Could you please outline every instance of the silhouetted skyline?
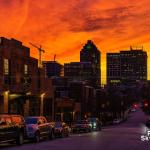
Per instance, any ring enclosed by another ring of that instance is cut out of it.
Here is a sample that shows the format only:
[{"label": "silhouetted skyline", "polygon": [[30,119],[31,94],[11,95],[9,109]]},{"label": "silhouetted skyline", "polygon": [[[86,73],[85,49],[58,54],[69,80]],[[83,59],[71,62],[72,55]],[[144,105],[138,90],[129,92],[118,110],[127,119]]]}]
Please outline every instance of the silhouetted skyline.
[{"label": "silhouetted skyline", "polygon": [[150,54],[149,52],[150,42],[149,44],[150,21],[149,16],[150,18],[149,0],[145,0],[141,1],[137,0],[130,1],[130,0],[123,1],[113,0],[109,1],[99,0],[78,0],[80,1],[72,0],[58,0],[54,1],[44,0],[43,4],[40,0],[33,1],[29,0],[24,0],[20,1],[16,0],[0,0],[0,18],[2,22],[0,26],[0,30],[1,36],[11,38],[15,38],[21,41],[31,48],[31,56],[38,58],[38,54],[37,50],[30,46],[28,42],[32,42],[38,45],[42,45],[46,52],[43,56],[45,60],[53,60],[54,54],[57,54],[56,60],[61,63],[66,63],[75,61],[79,61],[79,53],[85,42],[90,39],[93,40],[97,47],[101,50],[102,54],[102,80],[105,81],[106,75],[106,52],[117,52],[121,50],[126,50],[131,45],[143,45],[146,51]]}]

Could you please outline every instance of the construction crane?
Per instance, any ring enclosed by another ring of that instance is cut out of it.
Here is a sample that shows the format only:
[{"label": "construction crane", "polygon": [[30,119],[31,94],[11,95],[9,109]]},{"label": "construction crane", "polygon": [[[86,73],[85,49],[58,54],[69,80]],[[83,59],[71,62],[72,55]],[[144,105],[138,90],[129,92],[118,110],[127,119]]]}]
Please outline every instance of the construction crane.
[{"label": "construction crane", "polygon": [[39,53],[39,60],[38,64],[39,62],[39,67],[42,68],[42,59],[41,61],[42,52],[45,53],[45,50],[43,50],[41,44],[40,47],[36,46],[36,45],[29,42],[29,44],[38,49]]}]

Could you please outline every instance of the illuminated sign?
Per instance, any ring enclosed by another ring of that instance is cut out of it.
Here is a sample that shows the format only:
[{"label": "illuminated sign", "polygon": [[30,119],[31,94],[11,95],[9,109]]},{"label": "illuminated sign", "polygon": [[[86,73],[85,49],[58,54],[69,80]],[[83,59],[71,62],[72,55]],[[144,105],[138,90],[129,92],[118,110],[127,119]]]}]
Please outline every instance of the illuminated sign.
[{"label": "illuminated sign", "polygon": [[141,141],[150,141],[150,130],[147,130],[147,131],[145,135],[141,135]]}]

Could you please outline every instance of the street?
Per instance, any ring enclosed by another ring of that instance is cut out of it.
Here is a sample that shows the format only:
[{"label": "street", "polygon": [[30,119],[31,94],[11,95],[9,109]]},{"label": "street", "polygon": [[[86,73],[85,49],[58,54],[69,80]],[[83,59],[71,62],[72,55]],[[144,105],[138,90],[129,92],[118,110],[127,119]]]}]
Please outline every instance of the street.
[{"label": "street", "polygon": [[45,141],[38,143],[27,143],[21,146],[14,146],[16,145],[10,146],[4,146],[0,147],[4,150],[32,150],[30,149],[37,150],[68,150],[85,150],[83,149],[90,150],[146,150],[150,149],[150,141],[141,141],[140,136],[141,138],[142,132],[142,123],[144,123],[146,119],[145,115],[141,110],[137,110],[136,112],[130,114],[130,116],[126,122],[121,123],[121,124],[108,127],[104,127],[101,132],[96,132],[81,134],[75,134],[70,136],[69,138],[57,139],[50,141]]}]

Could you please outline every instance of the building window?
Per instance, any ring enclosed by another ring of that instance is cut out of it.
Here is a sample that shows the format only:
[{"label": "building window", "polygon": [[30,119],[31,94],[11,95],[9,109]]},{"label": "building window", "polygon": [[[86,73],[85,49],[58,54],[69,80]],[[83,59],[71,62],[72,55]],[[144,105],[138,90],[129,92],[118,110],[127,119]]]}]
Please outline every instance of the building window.
[{"label": "building window", "polygon": [[4,59],[4,75],[8,75],[9,73],[9,60],[8,59]]},{"label": "building window", "polygon": [[24,67],[24,74],[27,75],[28,73],[28,65],[25,64]]}]

